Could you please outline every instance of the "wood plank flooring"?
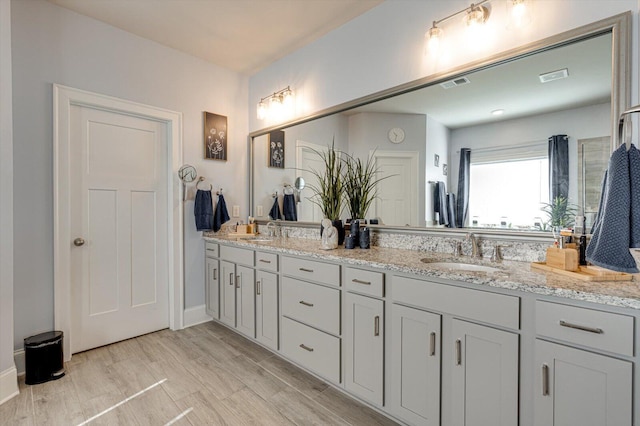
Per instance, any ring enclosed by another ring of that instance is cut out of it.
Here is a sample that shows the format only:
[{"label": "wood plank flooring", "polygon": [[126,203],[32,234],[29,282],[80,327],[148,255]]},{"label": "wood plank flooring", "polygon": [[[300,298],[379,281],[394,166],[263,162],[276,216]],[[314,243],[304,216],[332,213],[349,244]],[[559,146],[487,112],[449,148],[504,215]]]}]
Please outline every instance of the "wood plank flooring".
[{"label": "wood plank flooring", "polygon": [[214,322],[210,322],[179,331],[164,330],[75,355],[65,366],[67,373],[62,379],[32,386],[25,385],[23,376],[20,381],[20,395],[0,406],[0,425],[7,425],[315,425],[391,425],[395,423],[245,338]]}]

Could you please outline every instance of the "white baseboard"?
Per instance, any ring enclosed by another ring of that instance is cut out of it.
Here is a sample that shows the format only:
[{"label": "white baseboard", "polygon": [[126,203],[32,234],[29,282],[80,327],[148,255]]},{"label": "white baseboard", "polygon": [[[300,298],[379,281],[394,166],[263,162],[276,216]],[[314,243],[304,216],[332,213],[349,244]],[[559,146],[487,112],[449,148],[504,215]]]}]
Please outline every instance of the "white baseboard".
[{"label": "white baseboard", "polygon": [[19,394],[18,382],[17,375],[17,371],[15,366],[0,373],[0,405],[7,401]]},{"label": "white baseboard", "polygon": [[184,314],[184,326],[185,328],[213,320],[211,319],[213,318],[206,313],[206,307],[205,304],[185,309]]},{"label": "white baseboard", "polygon": [[14,351],[14,361],[18,376],[25,374],[26,369],[25,368],[25,353],[24,349],[22,349]]}]

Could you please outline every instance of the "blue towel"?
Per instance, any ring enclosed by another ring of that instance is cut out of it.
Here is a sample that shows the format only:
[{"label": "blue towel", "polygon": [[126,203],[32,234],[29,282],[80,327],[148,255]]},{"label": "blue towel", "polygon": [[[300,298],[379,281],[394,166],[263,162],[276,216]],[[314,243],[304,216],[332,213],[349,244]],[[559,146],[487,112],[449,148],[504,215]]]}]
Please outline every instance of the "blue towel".
[{"label": "blue towel", "polygon": [[196,227],[197,231],[208,231],[213,229],[213,213],[212,196],[210,190],[197,190],[195,198],[194,211]]},{"label": "blue towel", "polygon": [[635,248],[640,248],[640,151],[632,144],[628,152],[629,158],[630,190],[631,194],[630,199],[630,222],[631,234],[630,247]]},{"label": "blue towel", "polygon": [[448,227],[453,228],[457,227],[456,222],[457,224],[456,215],[456,197],[454,193],[447,193],[447,202],[448,218],[449,222]]},{"label": "blue towel", "polygon": [[216,207],[214,215],[213,228],[214,232],[220,231],[222,224],[226,223],[230,218],[227,209],[225,199],[221,193],[218,197],[218,201]]},{"label": "blue towel", "polygon": [[586,251],[586,260],[595,265],[621,272],[634,273],[639,272],[636,263],[629,250],[632,245],[631,234],[632,226],[631,207],[633,198],[639,203],[640,194],[636,194],[632,197],[631,191],[630,164],[630,157],[624,144],[615,150],[610,159],[602,199],[602,207],[598,214],[597,221],[594,226],[594,231]]},{"label": "blue towel", "polygon": [[434,194],[434,213],[439,213],[439,219],[438,224],[443,225],[449,225],[449,220],[447,202],[446,187],[444,182],[440,181],[435,183]]},{"label": "blue towel", "polygon": [[273,221],[274,220],[282,219],[282,215],[280,211],[279,202],[277,197],[274,198],[274,203],[269,213],[269,215]]},{"label": "blue towel", "polygon": [[295,195],[291,194],[285,194],[283,200],[283,211],[285,220],[290,221],[297,221],[297,215]]}]

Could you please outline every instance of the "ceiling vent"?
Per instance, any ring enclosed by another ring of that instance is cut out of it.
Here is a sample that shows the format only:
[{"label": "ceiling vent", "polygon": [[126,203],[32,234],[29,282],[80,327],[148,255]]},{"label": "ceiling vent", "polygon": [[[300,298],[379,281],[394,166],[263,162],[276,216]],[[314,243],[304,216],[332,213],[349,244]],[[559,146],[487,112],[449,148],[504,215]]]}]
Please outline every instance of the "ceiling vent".
[{"label": "ceiling vent", "polygon": [[465,77],[461,77],[456,79],[441,83],[439,85],[445,89],[449,89],[454,87],[463,85],[471,83],[469,79]]},{"label": "ceiling vent", "polygon": [[563,79],[568,77],[568,70],[567,68],[559,70],[550,72],[542,74],[539,75],[540,82],[543,83],[551,82],[551,81]]}]

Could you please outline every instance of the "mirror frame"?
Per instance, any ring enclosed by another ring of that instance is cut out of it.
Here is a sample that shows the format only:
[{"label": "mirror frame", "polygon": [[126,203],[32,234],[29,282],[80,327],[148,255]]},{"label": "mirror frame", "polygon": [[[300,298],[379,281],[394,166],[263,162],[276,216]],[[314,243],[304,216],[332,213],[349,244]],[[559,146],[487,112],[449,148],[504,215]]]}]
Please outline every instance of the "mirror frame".
[{"label": "mirror frame", "polygon": [[[611,153],[615,149],[618,119],[619,115],[629,107],[630,97],[631,63],[631,35],[632,13],[629,11],[546,38],[441,72],[321,110],[313,114],[252,132],[248,135],[249,155],[249,204],[249,212],[254,213],[254,139],[267,134],[272,131],[294,126],[335,114],[456,78],[472,72],[486,69],[541,52],[549,50],[602,34],[612,33],[612,56],[611,60],[612,70],[611,95]],[[516,237],[537,240],[550,238],[548,232],[473,228],[473,233]],[[394,232],[409,232],[424,231],[455,234],[466,233],[470,228],[409,227],[398,226],[372,225],[377,230],[388,230]],[[287,222],[287,226],[305,227],[318,226],[311,222]]]}]

